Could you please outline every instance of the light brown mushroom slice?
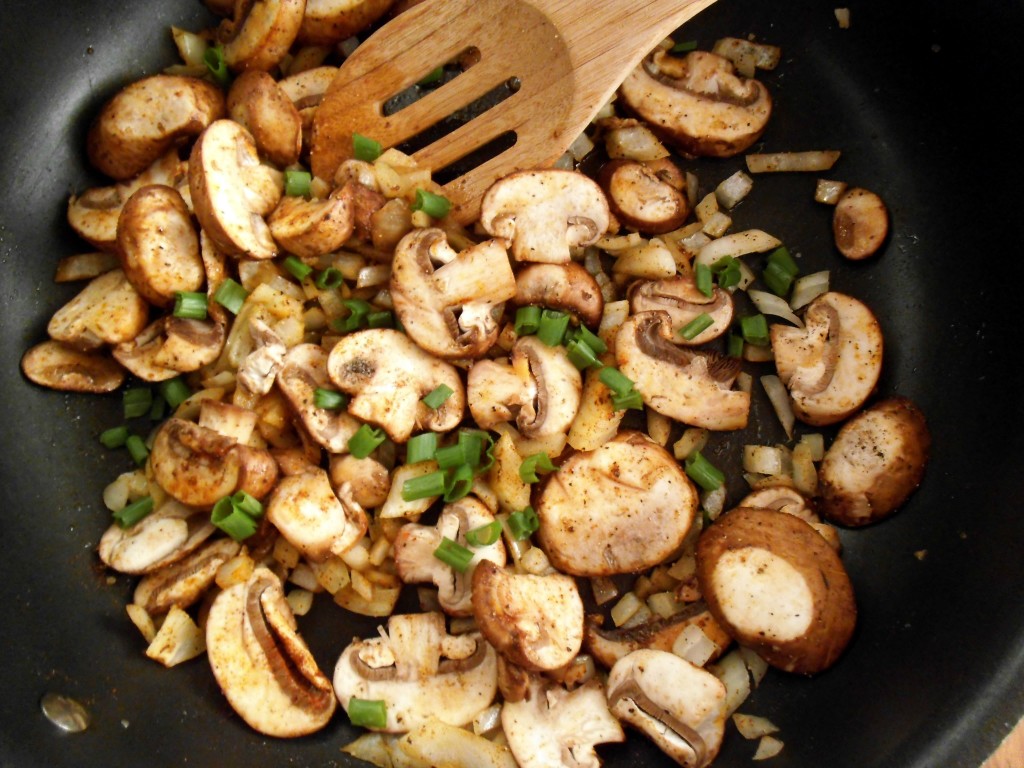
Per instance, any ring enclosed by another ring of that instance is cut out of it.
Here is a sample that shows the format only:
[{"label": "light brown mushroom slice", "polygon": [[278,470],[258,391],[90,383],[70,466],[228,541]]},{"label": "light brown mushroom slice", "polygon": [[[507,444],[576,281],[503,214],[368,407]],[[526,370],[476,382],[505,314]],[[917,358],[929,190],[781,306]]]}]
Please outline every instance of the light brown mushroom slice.
[{"label": "light brown mushroom slice", "polygon": [[676,346],[669,338],[671,318],[663,309],[634,315],[624,322],[616,335],[615,346],[616,360],[621,371],[633,381],[645,404],[657,412],[692,426],[718,430],[742,429],[746,426],[750,407],[750,393],[731,388],[740,371],[740,360],[713,352]]},{"label": "light brown mushroom slice", "polygon": [[300,116],[302,131],[302,142],[304,149],[309,147],[314,115],[327,90],[337,73],[338,68],[333,66],[320,66],[297,73],[281,79],[278,84],[295,106]]},{"label": "light brown mushroom slice", "polygon": [[[689,346],[701,345],[719,337],[729,330],[734,314],[734,303],[731,294],[715,285],[710,297],[699,291],[692,273],[663,279],[636,282],[629,289],[630,308],[633,314],[661,310],[667,312],[671,321],[671,340],[678,344]],[[705,313],[712,320],[712,324],[688,340],[680,332],[689,324]]]},{"label": "light brown mushroom slice", "polygon": [[692,51],[680,60],[659,49],[634,69],[620,86],[619,94],[628,109],[646,121],[655,132],[667,142],[692,155],[723,157],[736,155],[751,146],[763,133],[771,113],[772,101],[767,89],[758,81],[737,76],[732,63],[726,58],[704,51]]},{"label": "light brown mushroom slice", "polygon": [[289,476],[279,480],[267,504],[267,518],[293,546],[309,559],[320,562],[331,556],[344,554],[361,539],[367,530],[368,520],[364,510],[342,489],[342,494],[336,494],[325,471],[318,467],[308,472]]},{"label": "light brown mushroom slice", "polygon": [[217,120],[203,132],[193,147],[189,163],[189,182],[196,216],[205,232],[225,254],[260,259],[270,259],[277,255],[278,248],[263,217],[275,208],[283,192],[283,178],[280,173],[260,163],[255,144],[247,130],[233,120]]},{"label": "light brown mushroom slice", "polygon": [[504,238],[509,243],[516,261],[566,263],[571,261],[571,248],[593,244],[608,230],[611,220],[607,201],[599,185],[588,177],[575,171],[549,169],[515,172],[501,179],[490,187],[482,200],[480,224],[489,235]]},{"label": "light brown mushroom slice", "polygon": [[611,212],[623,226],[648,234],[662,234],[679,228],[689,216],[690,206],[687,198],[681,190],[658,176],[656,172],[645,164],[634,160],[617,159],[609,161],[601,169],[598,180],[607,197]]},{"label": "light brown mushroom slice", "polygon": [[338,250],[353,233],[355,222],[350,196],[342,188],[332,192],[328,198],[310,200],[300,197],[284,196],[267,220],[272,237],[286,251],[302,259],[312,259]]},{"label": "light brown mushroom slice", "polygon": [[887,208],[879,195],[863,188],[855,187],[846,190],[837,202],[833,214],[833,229],[835,244],[844,257],[851,260],[860,260],[868,258],[877,252],[887,237],[889,228],[889,218]]},{"label": "light brown mushroom slice", "polygon": [[772,348],[779,377],[789,390],[797,418],[811,425],[828,425],[843,420],[860,408],[875,389],[880,375],[883,357],[883,337],[878,321],[868,307],[853,297],[833,291],[818,297],[809,305],[804,317],[805,328],[774,323],[770,328]]},{"label": "light brown mushroom slice", "polygon": [[176,144],[199,135],[207,126],[225,115],[224,97],[220,88],[208,81],[197,78],[160,74],[135,81],[117,93],[103,108],[90,129],[86,141],[88,157],[93,166],[110,177],[119,180],[129,179],[141,173]]},{"label": "light brown mushroom slice", "polygon": [[769,509],[793,515],[811,525],[838,553],[842,548],[838,533],[834,527],[822,521],[810,500],[799,491],[788,485],[781,484],[761,487],[744,496],[737,506]]},{"label": "light brown mushroom slice", "polygon": [[582,266],[574,262],[562,264],[531,264],[518,271],[515,278],[517,291],[511,302],[517,307],[532,305],[569,312],[578,322],[595,329],[599,324],[603,313],[604,301],[600,286],[592,275]]},{"label": "light brown mushroom slice", "polygon": [[328,353],[319,345],[301,344],[290,349],[284,357],[276,378],[279,387],[293,408],[298,414],[312,439],[333,454],[347,453],[349,440],[362,424],[346,412],[317,407],[315,403],[316,389],[332,389],[333,385],[327,372]]},{"label": "light brown mushroom slice", "polygon": [[662,562],[679,549],[692,525],[699,506],[697,490],[670,453],[638,432],[624,432],[596,450],[574,453],[556,471],[549,474],[536,502],[540,525],[536,536],[553,565],[562,572],[579,576],[602,576],[638,572]]},{"label": "light brown mushroom slice", "polygon": [[135,339],[116,345],[112,351],[114,358],[137,377],[147,382],[160,382],[174,377],[179,374],[198,370],[216,360],[222,350],[226,337],[224,324],[176,317],[169,315],[160,318],[148,326]]},{"label": "light brown mushroom slice", "polygon": [[510,355],[513,369],[528,371],[531,384],[527,391],[532,395],[523,402],[516,417],[516,424],[523,435],[528,438],[538,437],[567,432],[579,410],[582,390],[582,376],[562,347],[548,347],[535,336],[526,336],[517,340]]},{"label": "light brown mushroom slice", "polygon": [[149,573],[138,582],[133,594],[133,603],[142,606],[151,616],[165,613],[173,606],[184,609],[199,601],[214,582],[218,568],[241,551],[241,544],[229,538],[219,538],[205,544],[183,558]]},{"label": "light brown mushroom slice", "polygon": [[347,485],[353,499],[364,509],[372,509],[383,505],[389,495],[392,479],[387,467],[372,456],[358,458],[347,453],[342,455],[333,453],[329,459],[329,474],[331,483],[336,491],[343,485]]},{"label": "light brown mushroom slice", "polygon": [[299,42],[306,45],[332,46],[363,31],[383,16],[394,4],[395,0],[306,0],[305,13],[298,37]]},{"label": "light brown mushroom slice", "polygon": [[33,346],[21,358],[21,369],[25,376],[36,384],[55,390],[74,392],[104,393],[114,391],[125,381],[125,371],[118,363],[103,354],[86,352],[68,346],[58,341],[49,340]]},{"label": "light brown mushroom slice", "polygon": [[208,655],[214,676],[232,708],[254,729],[269,736],[288,738],[302,736],[317,731],[327,724],[335,711],[337,703],[328,678],[322,673],[307,646],[296,630],[295,619],[285,598],[280,579],[266,568],[256,568],[247,581],[232,586],[218,594],[210,609],[206,629]]},{"label": "light brown mushroom slice", "polygon": [[191,553],[213,534],[216,529],[210,522],[209,515],[171,499],[167,499],[133,526],[124,529],[117,523],[112,524],[102,536],[96,550],[102,562],[112,569],[128,574],[143,574],[157,570]]},{"label": "light brown mushroom slice", "polygon": [[47,332],[52,339],[83,350],[95,349],[104,344],[117,344],[135,338],[147,324],[149,308],[147,303],[131,284],[123,270],[114,269],[91,280],[75,297],[56,312],[47,326]]},{"label": "light brown mushroom slice", "polygon": [[282,61],[296,39],[303,17],[305,0],[238,0],[235,5],[233,18],[222,21],[217,30],[217,38],[223,46],[224,60],[233,71],[240,72],[247,70],[270,70]]},{"label": "light brown mushroom slice", "polygon": [[248,130],[253,138],[259,153],[273,164],[282,168],[297,164],[302,146],[302,119],[296,106],[271,75],[261,70],[246,70],[233,81],[228,92],[226,104],[229,116]]}]

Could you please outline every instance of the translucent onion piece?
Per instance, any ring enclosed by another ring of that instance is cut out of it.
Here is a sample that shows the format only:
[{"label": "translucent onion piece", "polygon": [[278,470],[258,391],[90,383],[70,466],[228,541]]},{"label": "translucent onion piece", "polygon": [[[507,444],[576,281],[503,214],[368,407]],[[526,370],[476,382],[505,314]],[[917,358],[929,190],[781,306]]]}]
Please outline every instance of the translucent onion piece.
[{"label": "translucent onion piece", "polygon": [[737,171],[721,182],[715,189],[715,195],[722,208],[731,209],[745,198],[752,191],[753,183],[751,177],[742,171]]},{"label": "translucent onion piece", "polygon": [[816,202],[831,205],[835,205],[847,187],[846,182],[824,179],[817,179],[814,198]]},{"label": "translucent onion piece", "polygon": [[171,30],[173,39],[182,60],[186,65],[193,67],[201,67],[205,70],[204,56],[208,47],[208,42],[195,33],[172,26]]},{"label": "translucent onion piece", "polygon": [[751,289],[748,293],[749,297],[760,312],[764,314],[782,318],[801,328],[803,324],[802,320],[795,314],[787,301],[781,297],[769,292]]},{"label": "translucent onion piece", "polygon": [[780,246],[781,242],[775,237],[759,229],[749,229],[719,238],[700,249],[695,261],[695,265],[702,264],[710,267],[720,259],[726,256],[732,256],[738,258],[744,255],[757,252],[765,252]]},{"label": "translucent onion piece", "polygon": [[672,647],[673,653],[699,667],[703,667],[719,649],[717,645],[706,635],[700,627],[694,624],[690,624],[685,627],[675,640]]},{"label": "translucent onion piece", "polygon": [[817,172],[830,170],[841,155],[837,149],[816,151],[768,153],[747,154],[745,157],[747,168],[752,173],[781,172]]},{"label": "translucent onion piece", "polygon": [[779,729],[776,725],[766,718],[758,716],[738,713],[736,713],[731,717],[741,736],[747,739],[755,739],[771,733],[776,733]]},{"label": "translucent onion piece", "polygon": [[790,309],[798,310],[829,290],[829,271],[825,270],[798,277],[794,282],[792,294],[790,300]]},{"label": "translucent onion piece", "polygon": [[762,385],[788,438],[792,438],[795,416],[789,394],[779,377],[775,375],[765,375],[761,377]]}]

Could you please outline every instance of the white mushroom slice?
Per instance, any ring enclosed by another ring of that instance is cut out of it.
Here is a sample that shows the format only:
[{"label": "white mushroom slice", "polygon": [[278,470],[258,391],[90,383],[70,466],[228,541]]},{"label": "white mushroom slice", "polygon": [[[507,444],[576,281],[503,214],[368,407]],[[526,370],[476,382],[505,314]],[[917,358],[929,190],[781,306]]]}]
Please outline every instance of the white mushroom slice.
[{"label": "white mushroom slice", "polygon": [[308,558],[316,562],[324,561],[332,555],[342,555],[362,538],[368,527],[367,516],[361,507],[346,493],[336,494],[325,470],[316,468],[308,472],[284,477],[277,484],[267,504],[267,518],[289,542]]},{"label": "white mushroom slice", "polygon": [[179,142],[197,136],[210,124],[225,115],[224,97],[220,87],[203,79],[170,75],[155,75],[131,83],[115,95],[103,108],[90,129],[86,139],[89,161],[100,171],[117,180],[129,179],[141,173]]},{"label": "white mushroom slice", "polygon": [[620,627],[606,628],[601,625],[603,616],[588,616],[585,627],[584,646],[597,662],[610,669],[619,659],[636,650],[645,649],[672,651],[683,632],[693,632],[696,628],[714,646],[708,659],[714,662],[732,643],[732,639],[710,613],[702,600],[687,605],[682,609],[666,618],[653,613],[650,619],[636,623],[627,623]]},{"label": "white mushroom slice", "polygon": [[635,573],[662,562],[680,547],[690,529],[699,506],[698,492],[671,454],[638,432],[624,432],[596,450],[573,454],[554,472],[550,474],[537,500],[537,513],[540,519],[539,540],[552,563],[559,571],[580,576],[603,576],[621,573]]},{"label": "white mushroom slice", "polygon": [[196,549],[216,530],[209,520],[208,515],[168,498],[138,523],[128,528],[123,528],[116,523],[110,526],[101,538],[97,549],[99,557],[107,566],[122,573],[133,574],[149,573],[185,556]]},{"label": "white mushroom slice", "polygon": [[559,669],[569,664],[581,650],[584,631],[584,607],[574,579],[563,574],[535,575],[508,571],[492,561],[479,562],[472,577],[472,612],[482,633],[503,657],[524,669],[535,671]]},{"label": "white mushroom slice", "polygon": [[623,742],[626,738],[619,722],[610,712],[603,688],[595,679],[572,690],[553,684],[543,684],[533,677],[525,696],[520,701],[506,701],[501,712],[502,727],[517,763],[522,768],[599,768],[601,762],[595,751],[595,744]]},{"label": "white mushroom slice", "polygon": [[233,82],[228,92],[226,106],[230,117],[245,127],[253,137],[259,153],[276,166],[283,168],[298,163],[302,142],[302,119],[296,106],[271,75],[261,70],[248,70],[239,75]]},{"label": "white mushroom slice", "polygon": [[855,187],[845,191],[837,202],[833,215],[833,231],[835,244],[844,257],[851,260],[861,260],[869,257],[878,251],[888,234],[889,226],[889,218],[887,208],[879,195],[866,189]]},{"label": "white mushroom slice", "polygon": [[[465,406],[465,391],[460,377],[455,367],[424,352],[406,334],[390,329],[368,329],[344,336],[331,350],[328,360],[328,374],[338,388],[353,396],[347,408],[352,415],[382,427],[394,442],[405,443],[415,429],[443,432],[453,429],[461,421]],[[430,409],[421,399],[442,384],[451,389],[452,393],[438,409]]]},{"label": "white mushroom slice", "polygon": [[516,294],[516,281],[505,249],[497,240],[487,240],[458,253],[449,245],[443,230],[434,228],[414,229],[400,240],[394,252],[390,282],[390,291],[397,316],[410,337],[427,352],[448,359],[479,358],[497,341],[499,329],[498,321],[505,302]]},{"label": "white mushroom slice", "polygon": [[224,60],[231,69],[238,72],[250,69],[268,71],[283,60],[295,40],[302,22],[305,0],[238,0],[235,5],[233,18],[223,20],[217,30],[217,37],[223,45]]},{"label": "white mushroom slice", "polygon": [[197,602],[213,584],[218,569],[240,551],[241,544],[227,537],[216,539],[207,543],[181,559],[150,572],[139,581],[133,594],[133,603],[143,607],[151,616],[166,613],[173,606],[183,609]]},{"label": "white mushroom slice", "polygon": [[64,391],[101,393],[115,391],[125,380],[125,371],[118,363],[102,354],[86,352],[67,346],[60,342],[49,340],[33,346],[21,358],[21,369],[27,378],[37,384],[52,389]]},{"label": "white mushroom slice", "polygon": [[287,348],[278,334],[258,316],[253,316],[248,324],[249,336],[255,348],[247,354],[238,366],[237,379],[248,391],[263,395],[269,393],[276,379],[287,352]]},{"label": "white mushroom slice", "polygon": [[278,172],[260,163],[255,144],[248,130],[232,120],[217,120],[204,131],[194,145],[189,162],[189,181],[195,213],[202,227],[220,250],[229,255],[244,256],[255,259],[270,259],[277,255],[278,248],[263,217],[275,208],[283,192],[283,180]]},{"label": "white mushroom slice", "polygon": [[301,344],[292,348],[284,357],[276,379],[280,389],[298,414],[312,439],[333,454],[347,453],[349,440],[361,426],[360,422],[345,412],[318,407],[315,402],[316,389],[329,389],[333,386],[327,372],[328,353],[319,345]]},{"label": "white mushroom slice", "polygon": [[388,497],[393,482],[387,466],[372,456],[357,458],[349,454],[332,454],[329,459],[329,474],[332,486],[337,490],[343,485],[348,485],[352,497],[363,509],[370,509],[382,506]]},{"label": "white mushroom slice", "polygon": [[226,336],[223,324],[177,317],[167,315],[150,324],[135,339],[116,345],[112,352],[115,359],[136,376],[144,381],[157,382],[172,378],[181,373],[195,371],[216,360],[223,348]]},{"label": "white mushroom slice", "polygon": [[[711,297],[698,290],[693,274],[688,274],[657,280],[636,282],[628,291],[632,314],[661,310],[668,313],[671,323],[671,340],[678,344],[693,346],[703,344],[721,336],[728,330],[733,320],[734,306],[732,294],[714,285]],[[681,330],[702,315],[707,315],[712,322],[705,329],[688,339],[682,335]]]},{"label": "white mushroom slice", "polygon": [[660,177],[654,169],[636,160],[614,159],[602,166],[598,180],[607,197],[611,212],[620,223],[628,228],[649,234],[663,234],[676,229],[684,223],[691,211],[687,196],[677,187]]},{"label": "white mushroom slice", "polygon": [[291,75],[278,81],[279,86],[289,98],[298,111],[302,122],[303,146],[309,146],[309,135],[312,129],[313,119],[317,108],[327,90],[337,73],[338,68],[333,66],[320,66]]},{"label": "white mushroom slice", "polygon": [[222,498],[242,489],[256,498],[262,498],[273,488],[278,472],[276,463],[268,450],[243,445],[212,430],[179,418],[170,418],[162,425],[155,436],[150,456],[150,464],[156,482],[169,494],[183,503],[199,507],[210,507]]},{"label": "white mushroom slice", "polygon": [[580,323],[593,328],[599,326],[604,308],[604,300],[599,283],[584,267],[574,262],[560,264],[530,264],[516,274],[516,294],[511,302],[517,306],[532,305],[569,312]]},{"label": "white mushroom slice", "polygon": [[812,502],[799,491],[787,485],[773,485],[756,489],[745,496],[737,506],[769,509],[791,514],[812,526],[837,552],[841,550],[841,543],[835,527],[823,522],[813,507]]},{"label": "white mushroom slice", "polygon": [[299,42],[308,45],[332,46],[361,32],[383,16],[394,4],[396,0],[306,0],[304,17],[298,36]]},{"label": "white mushroom slice", "polygon": [[377,637],[353,640],[340,656],[334,671],[334,689],[341,704],[347,711],[352,698],[385,701],[387,722],[382,730],[388,732],[405,732],[434,718],[450,725],[463,726],[492,704],[497,690],[497,653],[477,632],[453,638],[446,633],[444,615],[438,612],[415,614],[395,614],[388,619],[387,632]]},{"label": "white mushroom slice", "polygon": [[643,732],[680,765],[686,768],[706,768],[717,755],[723,739],[726,716],[726,690],[721,681],[712,674],[667,651],[645,649],[632,652],[616,663],[610,672],[607,685],[609,706],[613,714]]},{"label": "white mushroom slice", "polygon": [[486,232],[493,236],[503,238],[511,244],[511,250],[517,261],[566,263],[571,260],[571,248],[594,244],[610,227],[610,214],[607,201],[599,185],[588,177],[574,171],[550,169],[515,172],[495,182],[483,197],[480,222]]},{"label": "white mushroom slice", "polygon": [[332,192],[328,198],[320,200],[307,200],[301,197],[287,196],[283,198],[267,220],[274,239],[284,250],[303,259],[311,259],[338,250],[350,237],[354,230],[354,212],[350,203],[350,196],[343,187]]},{"label": "white mushroom slice", "polygon": [[713,352],[676,346],[670,338],[671,318],[663,309],[634,315],[624,322],[616,335],[615,348],[616,359],[621,372],[633,381],[645,404],[659,413],[692,426],[718,430],[742,429],[746,426],[750,407],[750,393],[731,388],[740,371],[740,360]]},{"label": "white mushroom slice", "polygon": [[857,299],[837,292],[827,292],[810,303],[805,314],[805,328],[801,329],[788,325],[774,324],[769,329],[778,375],[791,394],[795,416],[810,425],[828,425],[843,420],[860,408],[874,390],[881,372],[883,353],[883,336],[877,320],[869,308]]},{"label": "white mushroom slice", "polygon": [[327,724],[337,707],[329,680],[321,671],[305,643],[296,630],[295,620],[284,594],[280,579],[266,568],[255,569],[247,581],[233,585],[219,594],[210,608],[206,629],[208,655],[214,676],[232,708],[254,729],[269,736],[296,737],[315,732]]},{"label": "white mushroom slice", "polygon": [[[394,541],[393,548],[396,572],[403,583],[434,583],[438,588],[438,602],[446,614],[457,616],[470,616],[473,612],[471,587],[474,572],[481,561],[487,560],[503,567],[506,562],[506,551],[500,536],[490,545],[470,546],[466,540],[466,532],[495,522],[495,517],[483,503],[470,495],[458,501],[445,505],[435,526],[407,523],[403,525]],[[464,571],[457,570],[435,556],[434,552],[445,538],[472,549],[474,556]]]},{"label": "white mushroom slice", "polygon": [[728,59],[706,51],[692,51],[680,60],[659,49],[635,68],[620,86],[619,95],[630,110],[646,121],[660,137],[689,154],[700,156],[729,157],[745,150],[761,136],[771,113],[772,102],[768,90],[758,81],[737,76],[733,65]]},{"label": "white mushroom slice", "polygon": [[83,350],[95,349],[104,344],[117,344],[135,338],[148,323],[148,304],[132,285],[121,269],[114,269],[91,280],[75,297],[56,312],[47,326],[47,332],[52,339]]}]

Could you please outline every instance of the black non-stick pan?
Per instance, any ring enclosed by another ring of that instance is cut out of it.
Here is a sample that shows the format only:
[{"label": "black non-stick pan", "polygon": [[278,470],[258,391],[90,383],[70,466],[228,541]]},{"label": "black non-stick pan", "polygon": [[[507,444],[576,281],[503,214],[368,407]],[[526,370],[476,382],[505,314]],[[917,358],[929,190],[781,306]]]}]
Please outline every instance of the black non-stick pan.
[{"label": "black non-stick pan", "polygon": [[[862,263],[845,263],[831,245],[830,210],[813,202],[813,175],[757,177],[754,192],[736,211],[737,227],[760,226],[779,236],[810,270],[831,269],[833,287],[866,300],[879,317],[887,342],[880,392],[913,398],[927,414],[935,445],[923,485],[896,517],[875,526],[842,534],[845,561],[856,590],[860,622],[851,646],[836,666],[813,680],[772,671],[743,709],[776,722],[786,748],[767,765],[807,768],[923,768],[980,765],[1024,712],[1024,379],[1019,351],[1022,335],[1021,122],[1023,4],[1018,1],[850,0],[851,26],[841,30],[833,11],[839,0],[720,0],[679,35],[708,47],[721,35],[747,36],[782,46],[782,64],[764,77],[775,98],[776,113],[758,148],[767,150],[841,149],[842,157],[829,176],[877,191],[891,207],[892,233],[882,253]],[[175,61],[169,25],[198,29],[212,20],[198,0],[64,2],[8,0],[0,17],[4,75],[0,79],[0,402],[3,412],[0,489],[0,767],[354,765],[339,749],[356,734],[342,712],[318,735],[289,742],[265,738],[248,729],[226,704],[203,657],[169,671],[143,657],[144,642],[124,614],[132,583],[102,570],[94,549],[109,520],[100,490],[130,463],[124,453],[100,448],[97,433],[120,422],[120,398],[53,393],[26,382],[17,365],[23,350],[44,338],[47,319],[77,288],[51,282],[58,258],[86,249],[64,221],[67,195],[102,181],[83,161],[87,122],[121,85]],[[328,672],[352,632],[373,632],[373,622],[358,620],[326,601],[301,621],[313,651]],[[92,721],[82,733],[64,734],[42,715],[39,700],[52,691],[83,702]],[[637,734],[625,744],[599,749],[608,766],[668,766],[669,760]],[[747,766],[755,747],[730,728],[717,767]],[[743,165],[740,159],[692,165],[708,186]]]}]

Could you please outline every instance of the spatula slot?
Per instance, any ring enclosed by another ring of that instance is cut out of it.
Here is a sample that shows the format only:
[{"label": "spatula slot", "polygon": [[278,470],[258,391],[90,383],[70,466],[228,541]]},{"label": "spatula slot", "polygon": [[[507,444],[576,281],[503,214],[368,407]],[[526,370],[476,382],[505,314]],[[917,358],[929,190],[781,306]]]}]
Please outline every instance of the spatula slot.
[{"label": "spatula slot", "polygon": [[[421,80],[388,97],[382,104],[381,111],[384,116],[394,115],[417,101],[429,93],[447,85],[480,61],[481,54],[477,46],[469,46],[453,58],[438,64]],[[434,76],[440,69],[440,76]]]},{"label": "spatula slot", "polygon": [[514,146],[518,138],[514,131],[507,131],[500,134],[493,139],[448,165],[433,172],[432,178],[440,184],[446,185],[501,154]]}]

